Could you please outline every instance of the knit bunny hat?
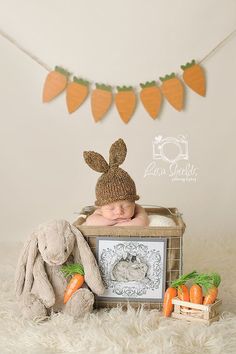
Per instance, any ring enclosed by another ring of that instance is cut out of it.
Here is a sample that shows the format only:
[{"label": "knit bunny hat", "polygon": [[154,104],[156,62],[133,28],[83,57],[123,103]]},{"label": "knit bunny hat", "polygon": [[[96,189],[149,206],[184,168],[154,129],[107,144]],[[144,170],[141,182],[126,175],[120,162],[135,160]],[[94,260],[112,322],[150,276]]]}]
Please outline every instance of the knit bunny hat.
[{"label": "knit bunny hat", "polygon": [[83,154],[85,161],[89,166],[89,167],[98,172],[102,173],[97,182],[95,192],[96,190],[96,197],[95,206],[102,206],[117,201],[121,200],[125,200],[134,201],[139,199],[139,197],[136,193],[136,188],[135,184],[133,180],[128,173],[119,167],[124,161],[126,157],[127,151],[126,145],[122,139],[118,139],[117,141],[113,143],[110,149],[109,154],[109,165],[106,161],[100,154],[93,151],[85,151]]}]

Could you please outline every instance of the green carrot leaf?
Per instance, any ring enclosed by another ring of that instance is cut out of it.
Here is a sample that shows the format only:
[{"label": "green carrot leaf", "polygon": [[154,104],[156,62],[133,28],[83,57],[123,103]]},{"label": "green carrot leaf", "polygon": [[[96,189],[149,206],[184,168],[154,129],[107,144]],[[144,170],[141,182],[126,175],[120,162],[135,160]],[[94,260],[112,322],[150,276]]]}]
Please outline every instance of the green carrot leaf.
[{"label": "green carrot leaf", "polygon": [[75,274],[79,274],[84,275],[84,269],[82,265],[78,263],[74,263],[74,264],[63,265],[61,268],[62,273],[66,276],[66,277],[71,276]]},{"label": "green carrot leaf", "polygon": [[185,274],[180,277],[176,280],[171,283],[171,287],[175,287],[176,288],[181,285],[185,284],[188,280],[195,278],[198,274],[196,271],[192,271],[192,272]]}]

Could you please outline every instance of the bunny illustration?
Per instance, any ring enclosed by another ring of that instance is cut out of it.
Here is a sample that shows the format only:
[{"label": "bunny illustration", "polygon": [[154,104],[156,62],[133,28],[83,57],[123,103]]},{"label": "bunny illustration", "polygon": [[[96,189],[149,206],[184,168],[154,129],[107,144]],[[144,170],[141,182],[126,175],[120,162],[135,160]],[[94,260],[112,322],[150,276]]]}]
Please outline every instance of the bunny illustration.
[{"label": "bunny illustration", "polygon": [[[54,312],[62,311],[77,318],[92,310],[94,302],[94,293],[101,296],[105,290],[96,260],[89,246],[80,231],[68,222],[64,220],[55,220],[48,223],[39,225],[26,242],[20,255],[15,276],[15,288],[16,294],[23,316],[28,319],[43,318]],[[64,305],[63,300],[64,294],[67,284],[67,280],[60,270],[61,266],[69,263],[80,263],[83,265],[85,274],[85,282],[82,288],[78,289],[72,296],[68,302]]]}]

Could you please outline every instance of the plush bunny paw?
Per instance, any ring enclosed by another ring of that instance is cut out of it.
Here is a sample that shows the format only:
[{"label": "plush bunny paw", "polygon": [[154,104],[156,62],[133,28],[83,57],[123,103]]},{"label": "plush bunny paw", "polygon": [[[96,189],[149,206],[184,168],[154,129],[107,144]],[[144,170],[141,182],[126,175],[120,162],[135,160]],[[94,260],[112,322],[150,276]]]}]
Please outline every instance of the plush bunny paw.
[{"label": "plush bunny paw", "polygon": [[94,297],[93,293],[89,290],[85,288],[84,288],[77,290],[72,296],[65,306],[64,312],[72,316],[76,319],[82,317],[87,313],[88,313],[92,312],[93,308],[94,301]]},{"label": "plush bunny paw", "polygon": [[23,300],[21,304],[22,311],[23,317],[29,320],[42,320],[46,318],[47,316],[47,311],[44,305],[43,304],[35,295],[31,294],[26,294],[28,295],[25,295]]}]

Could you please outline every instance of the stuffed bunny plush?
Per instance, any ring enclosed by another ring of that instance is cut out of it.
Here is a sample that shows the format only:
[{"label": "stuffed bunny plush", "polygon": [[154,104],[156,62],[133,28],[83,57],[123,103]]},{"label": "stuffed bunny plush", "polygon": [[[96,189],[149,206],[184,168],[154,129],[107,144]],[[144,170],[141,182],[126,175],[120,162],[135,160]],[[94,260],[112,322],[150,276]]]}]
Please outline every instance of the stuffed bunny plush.
[{"label": "stuffed bunny plush", "polygon": [[[17,297],[19,301],[23,316],[28,319],[44,318],[54,312],[62,311],[73,316],[77,319],[86,313],[92,311],[94,300],[93,292],[98,295],[102,295],[105,290],[96,260],[89,246],[80,231],[68,222],[64,220],[55,220],[48,223],[40,225],[31,235],[25,244],[20,255],[16,271],[15,280],[15,288]],[[69,263],[80,263],[83,265],[85,274],[85,282],[82,288],[77,290],[66,304],[63,303],[64,294],[67,284],[67,280],[60,270],[61,266]]]}]

